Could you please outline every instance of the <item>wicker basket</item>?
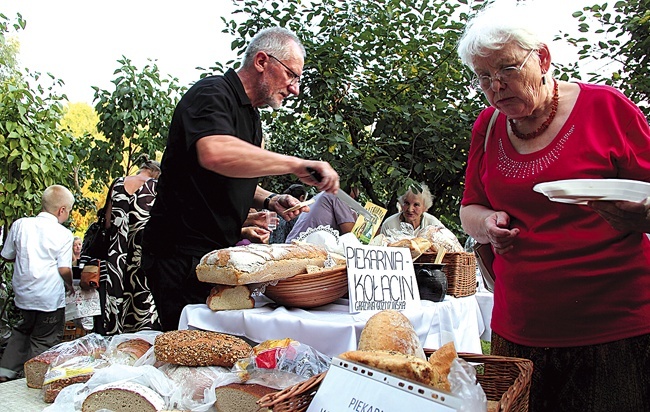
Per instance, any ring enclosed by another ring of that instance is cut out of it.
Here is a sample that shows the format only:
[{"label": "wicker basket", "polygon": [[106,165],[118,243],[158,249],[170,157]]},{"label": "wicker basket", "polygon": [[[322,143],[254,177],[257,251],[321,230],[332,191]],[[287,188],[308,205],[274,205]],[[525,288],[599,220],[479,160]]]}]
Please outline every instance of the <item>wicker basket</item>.
[{"label": "wicker basket", "polygon": [[[459,353],[459,357],[474,364],[477,369],[477,378],[489,400],[498,402],[498,412],[528,412],[530,386],[533,367],[532,361],[525,359],[464,353]],[[322,373],[305,381],[287,388],[281,391],[272,393],[264,396],[257,402],[261,407],[271,409],[275,412],[303,412],[307,409],[326,373]],[[425,349],[425,353],[429,356],[433,351]]]},{"label": "wicker basket", "polygon": [[[463,297],[472,295],[476,293],[477,286],[476,273],[476,259],[474,253],[462,252],[453,252],[445,254],[443,261],[446,265],[444,271],[446,275],[448,284],[447,289],[447,294],[456,297]],[[414,263],[431,263],[435,260],[437,253],[425,252]]]}]

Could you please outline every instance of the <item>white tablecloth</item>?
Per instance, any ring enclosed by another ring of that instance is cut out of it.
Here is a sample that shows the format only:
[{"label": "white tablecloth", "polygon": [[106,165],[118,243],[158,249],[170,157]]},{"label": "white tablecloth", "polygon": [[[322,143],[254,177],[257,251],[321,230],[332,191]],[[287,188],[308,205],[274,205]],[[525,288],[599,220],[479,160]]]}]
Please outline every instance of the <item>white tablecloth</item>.
[{"label": "white tablecloth", "polygon": [[492,292],[486,291],[478,291],[475,296],[478,303],[483,321],[485,328],[481,336],[481,339],[487,341],[491,341],[491,323],[492,311],[494,303],[494,296]]},{"label": "white tablecloth", "polygon": [[[252,309],[214,312],[204,304],[189,305],[184,308],[179,323],[179,329],[200,329],[227,333],[244,337],[255,342],[262,342],[269,339],[279,339],[288,337],[309,345],[324,354],[334,356],[346,351],[356,349],[361,332],[372,313],[349,314],[347,299],[341,299],[332,304],[307,310],[278,306],[261,297],[256,299],[256,307]],[[447,296],[443,302],[437,303],[422,300],[422,307],[418,310],[403,311],[413,325],[425,348],[436,349],[450,341],[454,341],[457,351],[462,352],[481,353],[480,336],[485,328],[478,303],[474,296],[459,298]]]}]

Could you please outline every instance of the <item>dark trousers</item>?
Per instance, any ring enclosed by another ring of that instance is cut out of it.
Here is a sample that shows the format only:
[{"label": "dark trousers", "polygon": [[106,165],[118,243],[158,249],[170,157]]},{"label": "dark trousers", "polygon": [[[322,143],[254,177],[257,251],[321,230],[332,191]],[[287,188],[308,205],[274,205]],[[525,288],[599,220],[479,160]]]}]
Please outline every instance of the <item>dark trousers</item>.
[{"label": "dark trousers", "polygon": [[17,373],[22,370],[25,362],[33,357],[38,355],[55,345],[61,342],[63,336],[65,323],[65,307],[52,312],[44,312],[33,310],[21,310],[22,319],[13,329],[0,363],[0,376],[4,376],[11,379],[15,378]]},{"label": "dark trousers", "polygon": [[211,284],[198,281],[196,274],[196,268],[201,258],[181,254],[177,254],[163,257],[144,254],[142,258],[142,268],[148,281],[162,327],[162,331],[169,331],[178,329],[179,320],[184,306],[190,304],[205,303],[212,287]]},{"label": "dark trousers", "polygon": [[525,358],[533,361],[533,371],[531,387],[529,412],[633,412],[650,411],[650,334],[643,335],[602,344],[574,347],[553,348],[531,347],[515,344],[492,332],[491,355]]}]

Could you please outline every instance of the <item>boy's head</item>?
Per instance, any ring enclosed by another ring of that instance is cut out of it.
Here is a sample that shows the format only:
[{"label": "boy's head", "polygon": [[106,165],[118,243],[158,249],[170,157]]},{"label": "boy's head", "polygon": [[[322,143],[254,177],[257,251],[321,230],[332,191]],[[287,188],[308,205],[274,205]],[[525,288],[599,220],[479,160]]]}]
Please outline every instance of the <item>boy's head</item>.
[{"label": "boy's head", "polygon": [[51,185],[43,191],[42,200],[42,210],[56,216],[59,223],[63,223],[68,219],[75,200],[73,195],[66,187],[59,185]]}]

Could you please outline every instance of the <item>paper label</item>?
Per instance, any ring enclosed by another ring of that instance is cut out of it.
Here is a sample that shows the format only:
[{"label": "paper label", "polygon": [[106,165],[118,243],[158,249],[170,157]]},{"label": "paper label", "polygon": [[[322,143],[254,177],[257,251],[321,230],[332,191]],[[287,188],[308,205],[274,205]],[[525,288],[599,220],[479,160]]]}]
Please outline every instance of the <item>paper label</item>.
[{"label": "paper label", "polygon": [[420,297],[417,283],[413,267],[412,257],[409,248],[358,245],[352,246],[344,245],[348,276],[349,304],[350,313],[357,313],[366,311],[420,309]]},{"label": "paper label", "polygon": [[373,222],[366,221],[365,216],[359,215],[351,232],[364,244],[368,244],[379,230],[382,222],[388,210],[370,202],[366,202],[364,208],[372,214],[374,218]]},{"label": "paper label", "polygon": [[461,406],[461,400],[451,394],[435,390],[434,388],[407,381],[396,376],[366,366],[343,360],[335,357],[332,361],[330,368],[322,382],[309,407],[306,412],[393,412],[416,411],[441,412],[458,411]]}]

